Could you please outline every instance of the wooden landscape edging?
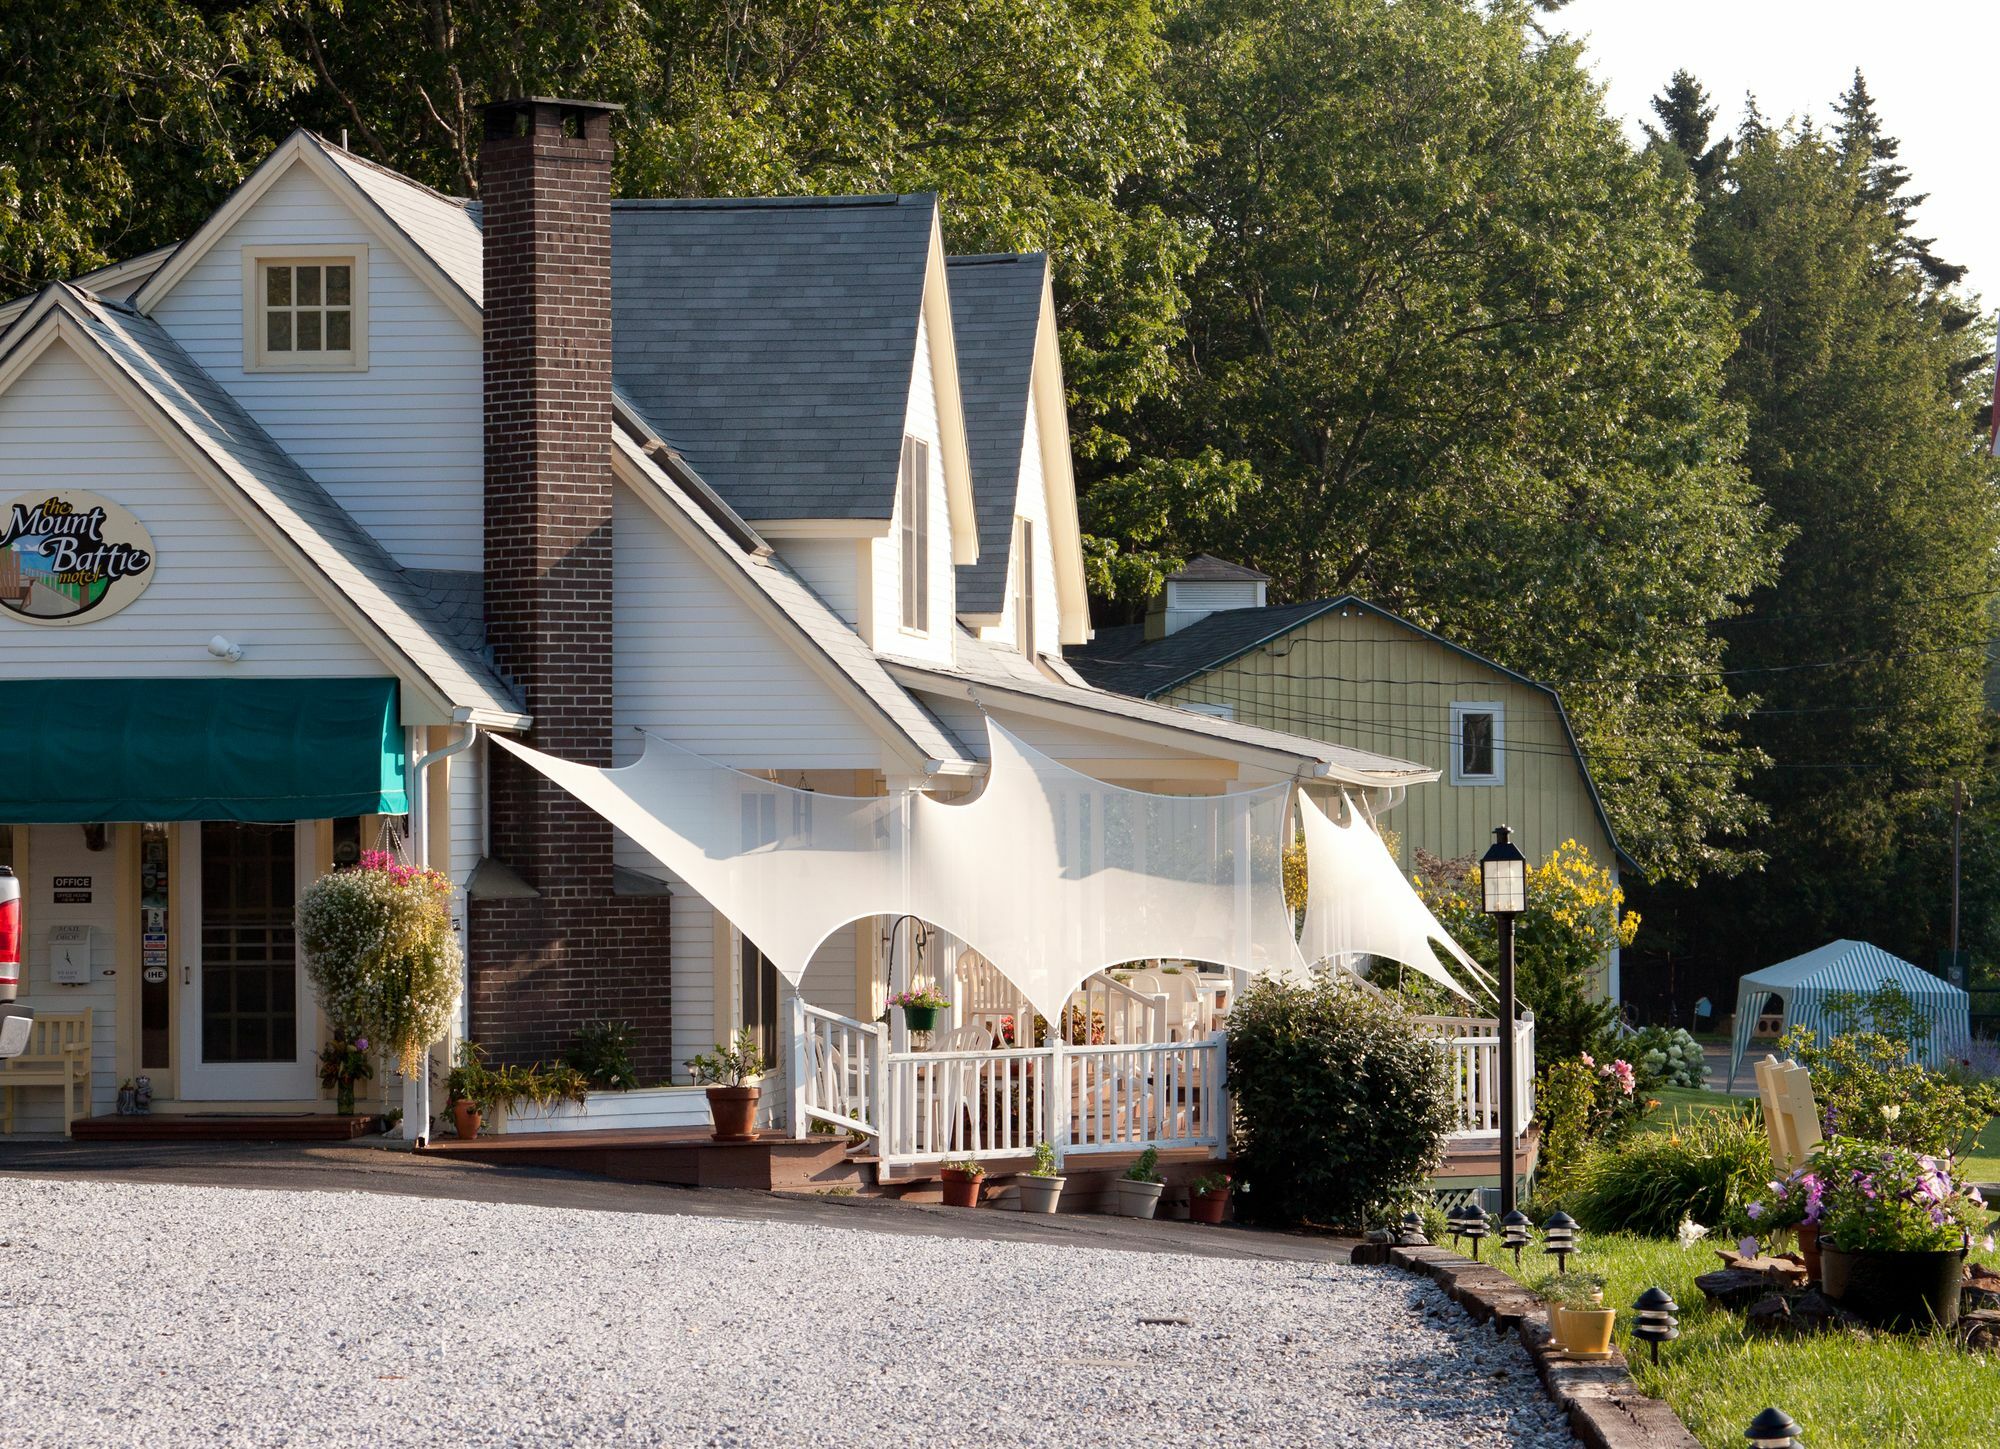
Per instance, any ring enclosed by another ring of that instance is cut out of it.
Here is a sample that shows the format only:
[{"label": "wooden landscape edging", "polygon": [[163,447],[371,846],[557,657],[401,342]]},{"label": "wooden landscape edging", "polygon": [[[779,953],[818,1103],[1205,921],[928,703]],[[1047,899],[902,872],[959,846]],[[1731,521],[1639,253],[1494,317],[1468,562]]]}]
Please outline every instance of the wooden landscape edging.
[{"label": "wooden landscape edging", "polygon": [[1573,1363],[1552,1352],[1542,1300],[1498,1268],[1441,1248],[1369,1243],[1355,1248],[1351,1260],[1358,1265],[1388,1265],[1432,1279],[1477,1322],[1491,1322],[1496,1333],[1516,1333],[1527,1350],[1549,1396],[1564,1410],[1573,1434],[1590,1449],[1702,1449],[1699,1443],[1666,1403],[1645,1396],[1631,1377],[1622,1354],[1614,1347],[1609,1361]]}]

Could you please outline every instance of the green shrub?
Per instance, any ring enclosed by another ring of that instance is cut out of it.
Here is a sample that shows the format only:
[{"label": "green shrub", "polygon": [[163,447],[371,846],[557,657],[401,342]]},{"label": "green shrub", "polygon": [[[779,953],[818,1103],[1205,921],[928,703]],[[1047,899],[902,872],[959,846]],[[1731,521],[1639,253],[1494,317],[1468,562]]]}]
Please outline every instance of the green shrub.
[{"label": "green shrub", "polygon": [[565,1054],[566,1063],[587,1078],[593,1087],[606,1090],[632,1090],[639,1085],[632,1054],[636,1034],[629,1023],[600,1021],[585,1024],[577,1029]]},{"label": "green shrub", "polygon": [[1823,1135],[1908,1148],[1934,1156],[1954,1152],[2000,1110],[2000,1095],[1987,1084],[1962,1082],[1911,1059],[1911,1042],[1874,1031],[1843,1032],[1820,1044],[1809,1029],[1798,1027],[1785,1034],[1779,1048],[1809,1069],[1814,1094],[1822,1110]]},{"label": "green shrub", "polygon": [[1635,1095],[1636,1073],[1622,1058],[1600,1063],[1587,1053],[1575,1058],[1551,1063],[1538,1077],[1536,1088],[1536,1120],[1541,1125],[1540,1174],[1552,1183],[1561,1179],[1584,1155],[1592,1144],[1617,1139],[1643,1114],[1643,1100]]},{"label": "green shrub", "polygon": [[1228,1083],[1235,1107],[1236,1202],[1241,1215],[1269,1223],[1367,1226],[1401,1212],[1442,1157],[1446,1136],[1457,1124],[1443,1056],[1399,1007],[1327,977],[1303,985],[1267,978],[1254,985],[1233,1008],[1228,1021]]},{"label": "green shrub", "polygon": [[1759,1114],[1701,1111],[1676,1119],[1670,1130],[1638,1134],[1587,1152],[1553,1188],[1563,1207],[1590,1232],[1624,1231],[1671,1238],[1685,1217],[1705,1225],[1739,1222],[1744,1206],[1763,1191],[1772,1173],[1769,1143]]},{"label": "green shrub", "polygon": [[1682,1088],[1704,1088],[1709,1072],[1700,1043],[1685,1029],[1653,1026],[1640,1030],[1620,1045],[1620,1050],[1639,1072],[1639,1084],[1642,1089],[1660,1085]]}]

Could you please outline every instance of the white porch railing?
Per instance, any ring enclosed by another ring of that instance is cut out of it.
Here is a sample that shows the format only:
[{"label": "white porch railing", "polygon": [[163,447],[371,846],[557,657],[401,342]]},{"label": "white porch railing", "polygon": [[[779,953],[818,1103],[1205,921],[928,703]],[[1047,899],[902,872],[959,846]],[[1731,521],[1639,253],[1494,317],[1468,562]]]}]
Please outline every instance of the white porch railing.
[{"label": "white porch railing", "polygon": [[[791,1047],[792,1126],[803,1137],[815,1119],[872,1137],[884,1169],[962,1159],[1027,1157],[1045,1140],[1063,1156],[1188,1147],[1226,1156],[1229,1126],[1226,1037],[1219,1031],[1199,1041],[1051,1042],[1043,1046],[927,1052],[894,1052],[887,1023],[862,1023],[793,998]],[[1497,1140],[1499,1128],[1499,1040],[1493,1018],[1418,1017],[1446,1054],[1458,1120],[1453,1141]],[[1533,1113],[1533,1020],[1520,1020],[1515,1031],[1517,1126],[1524,1130]],[[1127,993],[1150,1006],[1154,998]]]},{"label": "white porch railing", "polygon": [[[1499,1038],[1497,1018],[1419,1017],[1416,1022],[1433,1034],[1448,1057],[1448,1072],[1458,1116],[1458,1126],[1452,1140],[1498,1139],[1500,1127]],[[1514,1048],[1514,1078],[1515,1120],[1517,1132],[1525,1130],[1534,1112],[1534,1023],[1531,1015],[1516,1022]]]}]

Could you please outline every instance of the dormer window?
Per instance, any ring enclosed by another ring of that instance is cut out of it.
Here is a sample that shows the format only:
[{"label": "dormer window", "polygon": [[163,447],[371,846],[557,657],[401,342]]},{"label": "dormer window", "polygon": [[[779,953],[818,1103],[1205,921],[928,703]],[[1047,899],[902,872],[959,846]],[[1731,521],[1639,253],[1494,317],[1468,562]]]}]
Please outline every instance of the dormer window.
[{"label": "dormer window", "polygon": [[245,371],[312,370],[360,370],[366,367],[366,248],[336,250],[281,248],[245,251]]},{"label": "dormer window", "polygon": [[906,435],[903,442],[899,480],[898,503],[902,568],[901,627],[918,635],[928,633],[929,529],[928,514],[929,492],[929,450],[926,442]]}]

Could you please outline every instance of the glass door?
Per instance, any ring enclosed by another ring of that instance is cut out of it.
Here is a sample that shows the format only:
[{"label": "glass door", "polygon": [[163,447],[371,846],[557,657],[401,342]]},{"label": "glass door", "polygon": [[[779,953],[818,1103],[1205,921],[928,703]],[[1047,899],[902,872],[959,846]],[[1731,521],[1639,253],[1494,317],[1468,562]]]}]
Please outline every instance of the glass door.
[{"label": "glass door", "polygon": [[195,908],[181,940],[182,1100],[311,1100],[317,1096],[314,1053],[319,1029],[297,949],[295,909],[304,864],[311,861],[313,840],[309,825],[206,822],[183,827],[183,877]]}]

